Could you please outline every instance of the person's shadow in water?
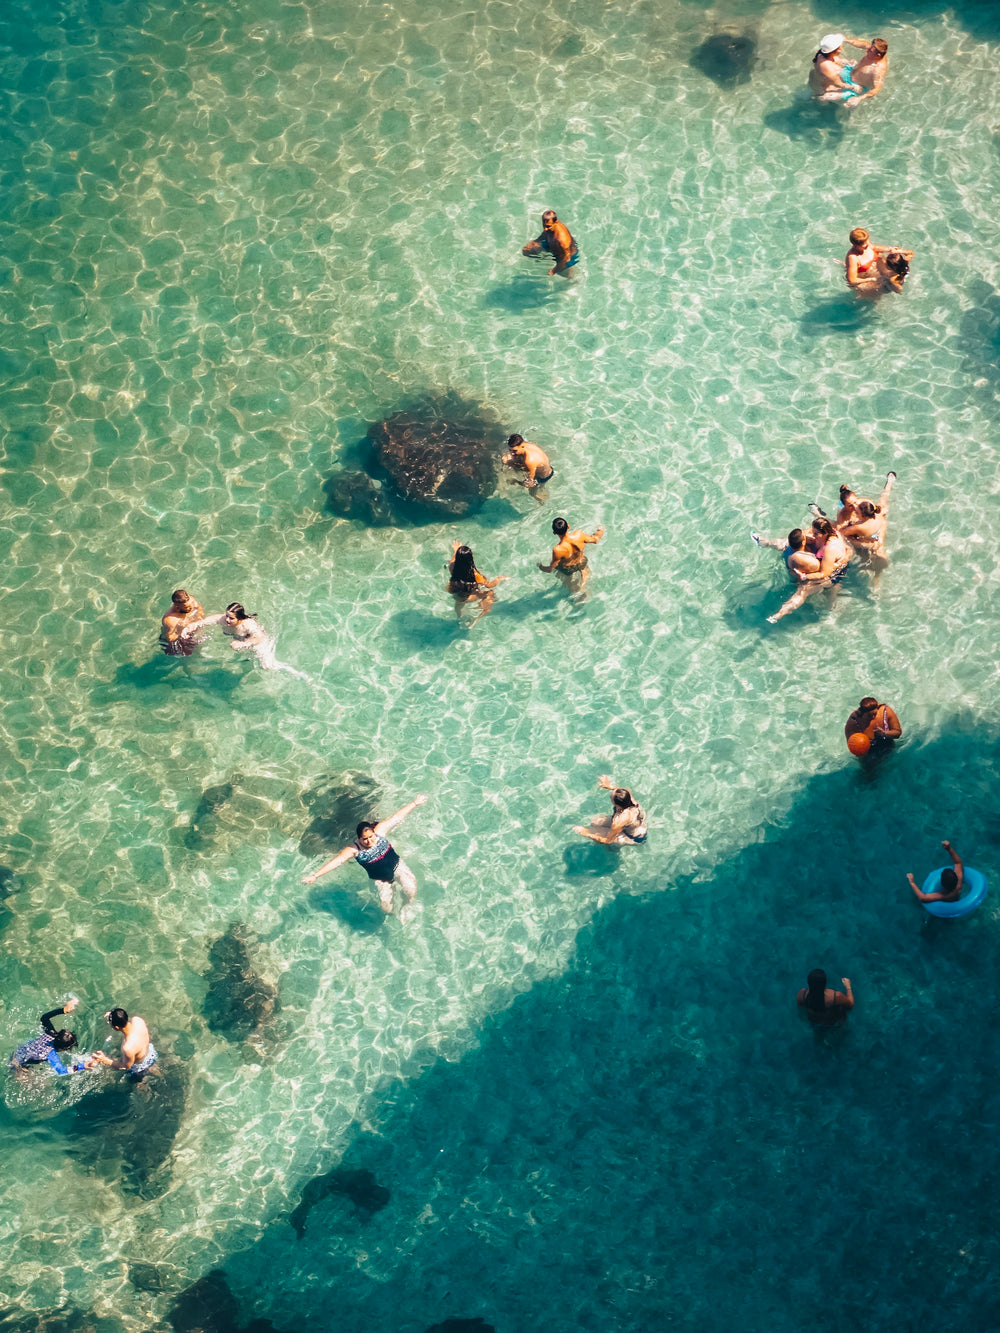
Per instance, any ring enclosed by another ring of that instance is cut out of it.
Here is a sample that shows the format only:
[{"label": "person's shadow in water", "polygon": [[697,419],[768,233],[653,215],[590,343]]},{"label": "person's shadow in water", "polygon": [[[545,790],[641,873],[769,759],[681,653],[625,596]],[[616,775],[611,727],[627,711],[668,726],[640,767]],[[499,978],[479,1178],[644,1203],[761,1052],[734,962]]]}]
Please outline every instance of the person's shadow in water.
[{"label": "person's shadow in water", "polygon": [[845,136],[847,127],[843,118],[837,114],[837,103],[821,103],[803,96],[790,105],[765,115],[762,121],[767,128],[784,135],[793,141],[803,141],[819,147],[837,148]]},{"label": "person's shadow in water", "polygon": [[803,333],[814,338],[839,334],[853,334],[869,325],[875,316],[876,301],[869,299],[859,299],[855,293],[848,290],[843,295],[819,305],[802,317],[800,323]]},{"label": "person's shadow in water", "polygon": [[375,901],[365,901],[358,893],[332,884],[313,887],[308,899],[310,907],[315,910],[326,912],[340,920],[348,929],[357,934],[372,935],[378,932],[384,924],[387,915]]},{"label": "person's shadow in water", "polygon": [[544,270],[537,273],[519,273],[508,282],[495,286],[482,297],[484,307],[516,313],[523,313],[544,308],[558,300],[559,292],[555,279],[550,279]]}]

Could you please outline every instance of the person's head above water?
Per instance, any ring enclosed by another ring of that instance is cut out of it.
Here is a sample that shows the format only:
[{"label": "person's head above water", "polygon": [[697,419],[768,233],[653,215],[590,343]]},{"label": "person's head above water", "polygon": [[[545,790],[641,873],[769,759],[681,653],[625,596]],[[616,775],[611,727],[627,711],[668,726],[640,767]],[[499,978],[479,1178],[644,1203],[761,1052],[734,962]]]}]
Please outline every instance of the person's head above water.
[{"label": "person's head above water", "polygon": [[840,486],[839,491],[840,503],[842,507],[857,502],[857,494],[845,484]]},{"label": "person's head above water", "polygon": [[881,511],[880,506],[869,499],[863,499],[857,502],[857,507],[860,514],[863,519],[871,519],[877,516]]},{"label": "person's head above water", "polygon": [[806,1004],[809,1008],[820,1010],[825,1008],[825,995],[827,979],[824,969],[815,968],[810,972],[807,979],[808,989]]},{"label": "person's head above water", "polygon": [[629,789],[619,788],[615,788],[612,792],[612,800],[614,805],[620,809],[628,809],[636,804]]},{"label": "person's head above water", "polygon": [[356,836],[358,841],[366,848],[372,846],[378,838],[376,827],[372,822],[364,821],[358,824],[356,828]]},{"label": "person's head above water", "polygon": [[561,538],[568,532],[568,523],[563,517],[556,517],[552,523],[552,532]]},{"label": "person's head above water", "polygon": [[69,1050],[73,1048],[77,1045],[77,1038],[74,1032],[64,1029],[55,1032],[53,1040],[53,1045],[55,1050]]},{"label": "person's head above water", "polygon": [[888,45],[884,38],[876,38],[869,44],[868,51],[868,55],[873,55],[880,60],[885,58],[888,49]]},{"label": "person's head above water", "polygon": [[835,535],[836,531],[829,519],[825,517],[816,517],[813,521],[811,525],[813,532],[820,536],[827,538]]},{"label": "person's head above water", "polygon": [[849,239],[852,246],[866,247],[869,243],[870,239],[870,234],[865,228],[859,227],[854,229],[850,232]]},{"label": "person's head above water", "polygon": [[508,450],[513,450],[521,448],[524,444],[524,438],[519,434],[511,434],[507,441],[507,446]]},{"label": "person's head above water", "polygon": [[807,534],[800,528],[796,528],[789,533],[787,539],[788,546],[794,551],[800,551],[806,546],[808,539]]},{"label": "person's head above water", "polygon": [[545,230],[551,229],[554,224],[558,222],[557,216],[554,210],[546,210],[542,215],[542,223]]},{"label": "person's head above water", "polygon": [[470,547],[466,545],[458,546],[454,553],[451,575],[452,581],[459,583],[467,583],[472,584],[476,582],[476,568],[473,553]]},{"label": "person's head above water", "polygon": [[830,55],[840,50],[845,39],[843,34],[833,33],[823,37],[819,45],[819,50],[817,54]]},{"label": "person's head above water", "polygon": [[954,891],[958,884],[958,879],[955,870],[950,867],[941,871],[940,886],[942,891],[946,893],[950,893]]},{"label": "person's head above water", "polygon": [[236,623],[249,619],[253,619],[255,615],[247,612],[242,604],[235,602],[227,606],[225,614],[226,619]]},{"label": "person's head above water", "polygon": [[123,1008],[117,1007],[109,1011],[105,1016],[110,1026],[118,1031],[123,1030],[130,1020],[128,1014]]},{"label": "person's head above water", "polygon": [[901,278],[905,278],[910,269],[910,263],[901,252],[895,251],[886,256],[885,262],[887,267]]},{"label": "person's head above water", "polygon": [[183,610],[194,604],[194,600],[188,591],[182,589],[178,589],[173,592],[171,596],[173,605]]}]

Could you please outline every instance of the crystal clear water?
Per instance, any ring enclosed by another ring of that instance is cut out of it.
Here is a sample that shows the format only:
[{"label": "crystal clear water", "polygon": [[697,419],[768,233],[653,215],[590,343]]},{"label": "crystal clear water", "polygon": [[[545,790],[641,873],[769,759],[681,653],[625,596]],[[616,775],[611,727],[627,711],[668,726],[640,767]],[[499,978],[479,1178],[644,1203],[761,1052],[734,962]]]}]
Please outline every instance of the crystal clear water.
[{"label": "crystal clear water", "polygon": [[[497,1329],[991,1329],[998,1244],[988,1211],[1000,1164],[992,1073],[996,906],[955,924],[926,919],[903,879],[939,863],[942,836],[988,873],[995,871],[998,322],[996,9],[638,3],[164,4],[10,1],[0,19],[0,209],[3,624],[2,1029],[10,1050],[71,989],[85,1046],[103,1042],[109,1004],[143,1013],[164,1056],[163,1078],[126,1096],[110,1075],[5,1091],[0,1300],[11,1318],[134,1331],[165,1326],[182,1290],[221,1267],[239,1312],[287,1328],[423,1331],[448,1317],[480,1318]],[[374,530],[330,513],[322,487],[371,423],[420,395],[452,391],[548,449],[558,471],[545,507],[506,486],[473,521]],[[833,605],[823,594],[774,629],[764,621],[788,593],[778,557],[749,543],[749,526],[783,533],[845,481],[876,494],[888,468],[899,472],[881,581],[853,569]],[[345,788],[362,790],[382,815],[429,793],[394,838],[422,885],[411,917],[383,920],[357,867],[301,885],[342,832],[316,827]],[[156,656],[157,620],[181,584],[215,612],[235,597],[259,614],[304,680],[239,661],[220,638],[189,662]],[[799,92],[818,36],[834,25],[890,39],[888,91],[851,113],[812,106]],[[904,296],[864,305],[845,289],[838,263],[856,224],[918,252]],[[650,813],[649,844],[621,854],[575,840],[570,825],[605,807],[602,772],[631,784]],[[554,514],[606,530],[585,605],[538,572]],[[896,704],[906,743],[873,774],[848,762],[841,723],[869,691]],[[472,630],[455,625],[443,564],[456,537],[503,583],[494,613]],[[859,1002],[846,1030],[818,1036],[799,1022],[793,994],[812,965],[853,979]],[[691,64],[700,41],[728,25],[758,43],[750,82],[722,88]],[[584,256],[568,283],[518,255],[549,205],[570,223]],[[217,1018],[247,968],[266,1003],[249,1041]]]}]

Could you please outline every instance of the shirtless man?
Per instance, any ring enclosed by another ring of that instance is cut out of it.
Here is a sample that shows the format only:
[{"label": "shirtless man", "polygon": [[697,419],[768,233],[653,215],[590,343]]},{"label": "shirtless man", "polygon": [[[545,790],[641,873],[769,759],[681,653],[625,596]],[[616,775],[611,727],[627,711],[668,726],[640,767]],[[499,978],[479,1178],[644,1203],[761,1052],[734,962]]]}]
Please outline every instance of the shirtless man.
[{"label": "shirtless man", "polygon": [[511,470],[525,473],[525,478],[509,478],[509,484],[522,486],[532,492],[539,503],[543,503],[545,498],[544,494],[538,494],[538,489],[553,478],[554,470],[547,455],[537,444],[525,441],[518,433],[509,437],[507,443],[507,452],[502,457],[502,464]]},{"label": "shirtless man", "polygon": [[851,67],[842,53],[844,43],[866,51],[869,43],[846,37],[842,34],[835,33],[824,36],[813,59],[808,82],[809,89],[817,99],[825,102],[850,100],[859,95],[851,81]]},{"label": "shirtless man", "polygon": [[943,840],[942,845],[949,854],[953,863],[953,869],[944,869],[941,873],[941,891],[924,893],[918,886],[912,873],[908,871],[907,878],[911,887],[918,900],[924,903],[936,901],[951,902],[961,897],[964,885],[964,868],[961,860],[948,840]]},{"label": "shirtless man", "polygon": [[549,275],[563,274],[579,261],[579,252],[577,244],[566,226],[560,222],[553,210],[546,210],[542,216],[543,231],[538,238],[525,244],[521,253],[527,256],[535,256],[545,251],[552,255],[557,261],[554,267],[549,270]]},{"label": "shirtless man", "polygon": [[134,1015],[130,1018],[123,1008],[115,1008],[104,1014],[110,1026],[121,1035],[121,1051],[119,1060],[113,1060],[102,1051],[94,1051],[92,1059],[109,1067],[125,1071],[129,1077],[138,1081],[152,1068],[159,1056],[151,1041],[146,1023],[141,1017]]},{"label": "shirtless man", "polygon": [[172,603],[170,608],[162,618],[160,641],[164,654],[169,655],[189,656],[195,651],[196,641],[188,637],[184,637],[182,631],[191,624],[204,616],[203,608],[185,589],[177,589],[172,594]]},{"label": "shirtless man", "polygon": [[548,565],[537,565],[541,572],[550,573],[555,572],[565,578],[571,591],[582,593],[589,578],[589,565],[584,550],[585,545],[599,542],[606,533],[603,524],[591,535],[581,530],[568,531],[568,524],[564,518],[558,517],[552,522],[552,530],[559,540],[552,550],[552,559]]},{"label": "shirtless man", "polygon": [[751,538],[758,545],[783,551],[789,572],[797,586],[796,590],[774,615],[768,618],[768,623],[775,623],[802,604],[807,598],[822,587],[830,587],[828,577],[823,573],[820,559],[810,547],[810,536],[798,527],[788,534],[787,542],[763,537],[755,531],[751,531]]},{"label": "shirtless man", "polygon": [[887,42],[881,38],[876,38],[868,45],[864,55],[853,68],[850,79],[865,90],[862,95],[848,99],[846,105],[853,108],[863,101],[873,97],[880,92],[888,69]]}]

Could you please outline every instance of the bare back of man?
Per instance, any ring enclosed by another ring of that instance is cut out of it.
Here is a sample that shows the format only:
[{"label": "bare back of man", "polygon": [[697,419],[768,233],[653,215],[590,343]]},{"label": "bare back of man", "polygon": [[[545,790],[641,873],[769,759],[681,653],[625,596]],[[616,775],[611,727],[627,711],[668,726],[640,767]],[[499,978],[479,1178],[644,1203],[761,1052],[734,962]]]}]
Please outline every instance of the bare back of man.
[{"label": "bare back of man", "polygon": [[549,565],[539,565],[540,571],[548,573],[554,572],[564,577],[573,591],[582,592],[589,578],[589,566],[584,547],[588,544],[597,544],[606,533],[603,524],[591,535],[580,529],[570,531],[565,519],[558,518],[553,521],[552,529],[559,540],[552,550],[552,557]]}]

